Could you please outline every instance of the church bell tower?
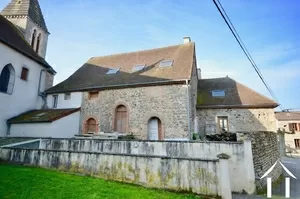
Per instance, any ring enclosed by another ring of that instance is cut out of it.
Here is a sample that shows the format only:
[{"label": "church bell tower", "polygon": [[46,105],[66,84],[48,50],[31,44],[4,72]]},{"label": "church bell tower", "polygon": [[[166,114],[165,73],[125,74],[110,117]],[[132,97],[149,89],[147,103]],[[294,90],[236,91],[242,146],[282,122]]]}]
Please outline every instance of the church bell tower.
[{"label": "church bell tower", "polygon": [[0,13],[2,15],[7,19],[13,23],[23,34],[25,39],[40,56],[45,59],[46,55],[48,38],[49,34],[50,34],[48,30],[41,10],[38,0],[12,0]]}]

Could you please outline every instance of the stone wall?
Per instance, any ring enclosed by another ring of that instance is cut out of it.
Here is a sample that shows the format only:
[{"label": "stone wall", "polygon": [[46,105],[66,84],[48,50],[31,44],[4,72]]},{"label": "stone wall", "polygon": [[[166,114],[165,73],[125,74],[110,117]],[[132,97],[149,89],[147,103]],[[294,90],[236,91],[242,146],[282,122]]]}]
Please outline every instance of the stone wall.
[{"label": "stone wall", "polygon": [[91,117],[96,119],[99,124],[99,132],[114,132],[114,122],[115,110],[118,105],[122,105],[126,106],[128,115],[128,125],[127,129],[128,133],[132,133],[142,139],[147,139],[148,122],[151,117],[157,117],[161,120],[163,133],[165,138],[188,138],[188,113],[187,108],[188,104],[187,87],[186,85],[167,85],[163,86],[155,86],[107,90],[100,91],[97,99],[89,100],[87,91],[83,95],[83,101],[81,109],[81,124],[83,125],[86,120]]},{"label": "stone wall", "polygon": [[[256,184],[258,188],[261,188],[266,187],[267,181],[266,183],[266,178],[260,180],[260,177],[264,175],[264,174],[276,161],[280,159],[279,145],[278,140],[277,134],[273,132],[245,132],[239,133],[241,132],[237,133],[238,136],[238,140],[242,140],[248,138],[252,139],[251,140],[252,146],[253,160],[256,179]],[[280,165],[278,164],[277,164],[273,171],[270,174],[272,178],[272,181],[276,181],[282,173],[282,169]]]},{"label": "stone wall", "polygon": [[196,57],[194,56],[193,62],[192,73],[191,77],[189,93],[190,99],[190,127],[191,137],[193,133],[197,132],[196,110],[197,94],[198,81],[197,72],[197,68]]},{"label": "stone wall", "polygon": [[[228,171],[219,170],[228,167],[228,164],[222,160],[219,164],[219,159],[205,159],[207,160],[197,159],[172,157],[114,154],[91,152],[81,152],[59,151],[52,150],[30,149],[2,148],[0,152],[0,157],[4,160],[31,165],[49,168],[55,168],[64,171],[87,174],[96,177],[123,182],[136,184],[148,187],[178,191],[186,191],[204,195],[221,195],[225,198],[231,198],[230,183],[226,175]],[[227,191],[228,197],[223,195]]]},{"label": "stone wall", "polygon": [[[230,156],[229,163],[229,174],[232,192],[242,192],[253,193],[255,186],[253,163],[249,162],[250,160],[246,158],[247,153],[252,153],[250,143],[250,150],[241,142],[199,142],[177,141],[129,141],[107,140],[61,139],[43,139],[40,146],[42,149],[53,150],[84,151],[89,152],[114,153],[123,154],[142,155],[175,157],[186,158],[192,158],[209,159],[216,156],[221,153],[225,153]],[[253,172],[253,176],[247,178],[246,174]],[[250,164],[250,169],[245,167]]]},{"label": "stone wall", "polygon": [[197,118],[199,124],[199,128],[198,132],[202,134],[202,135],[206,134],[215,133],[217,132],[217,116],[228,116],[228,124],[230,132],[245,131],[276,131],[276,121],[274,109],[269,109],[197,109]]}]

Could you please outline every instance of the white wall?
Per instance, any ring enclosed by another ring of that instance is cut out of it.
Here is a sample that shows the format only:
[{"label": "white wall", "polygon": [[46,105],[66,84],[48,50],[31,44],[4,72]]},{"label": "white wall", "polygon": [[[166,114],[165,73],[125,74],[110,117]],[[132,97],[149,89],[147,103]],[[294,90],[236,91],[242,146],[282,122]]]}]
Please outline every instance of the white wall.
[{"label": "white wall", "polygon": [[68,100],[66,100],[64,99],[65,95],[64,93],[56,94],[51,94],[47,95],[47,103],[49,108],[53,108],[53,95],[58,95],[58,100],[56,109],[67,108],[77,108],[81,107],[82,97],[82,93],[80,92],[75,92],[71,93],[71,98]]},{"label": "white wall", "polygon": [[51,123],[37,123],[17,124],[13,124],[11,125],[10,136],[13,137],[43,137],[64,138],[69,138],[74,137],[75,134],[78,134],[80,111],[77,112],[72,114],[55,121]]},{"label": "white wall", "polygon": [[[42,101],[41,97],[38,96],[38,88],[40,72],[43,68],[42,66],[14,50],[1,43],[0,44],[0,73],[7,64],[11,64],[14,68],[15,72],[15,82],[13,92],[11,95],[4,93],[0,92],[0,137],[6,135],[6,120],[18,115],[26,111],[34,109],[40,108]],[[29,69],[28,80],[26,81],[20,79],[21,72],[23,65]],[[45,75],[43,75],[42,80],[44,83],[45,79]],[[41,88],[42,92],[45,88]]]}]

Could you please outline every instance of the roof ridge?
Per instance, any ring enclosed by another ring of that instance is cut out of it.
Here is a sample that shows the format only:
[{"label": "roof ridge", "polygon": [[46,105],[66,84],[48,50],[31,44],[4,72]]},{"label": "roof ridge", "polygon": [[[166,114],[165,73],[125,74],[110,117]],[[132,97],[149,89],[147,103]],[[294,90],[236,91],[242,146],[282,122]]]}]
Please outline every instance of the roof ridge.
[{"label": "roof ridge", "polygon": [[[163,47],[148,49],[135,51],[127,52],[113,54],[100,56],[92,57],[87,61],[89,61],[93,59],[108,57],[118,56],[123,55],[137,53],[146,52],[158,50],[165,49],[169,48],[183,46],[187,44],[178,44],[176,45],[172,45]],[[191,42],[189,43],[193,43],[195,42]]]},{"label": "roof ridge", "polygon": [[[202,80],[208,80],[221,79],[225,79],[230,77],[214,77],[216,78],[205,78],[199,79],[199,81]],[[230,79],[231,79],[232,78],[230,78]],[[235,80],[234,79],[234,81],[235,81]]]}]

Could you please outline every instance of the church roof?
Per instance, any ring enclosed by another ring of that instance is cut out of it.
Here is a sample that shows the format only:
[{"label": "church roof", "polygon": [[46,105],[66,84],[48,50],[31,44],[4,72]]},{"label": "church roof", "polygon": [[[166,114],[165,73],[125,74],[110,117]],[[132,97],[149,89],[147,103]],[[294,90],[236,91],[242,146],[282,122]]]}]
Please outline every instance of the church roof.
[{"label": "church roof", "polygon": [[11,0],[11,1],[0,13],[1,15],[6,16],[27,16],[34,22],[44,30],[48,33],[50,33],[49,32],[46,25],[38,0]]},{"label": "church roof", "polygon": [[41,57],[37,54],[25,39],[20,31],[9,21],[2,16],[0,14],[0,42],[3,43],[8,46],[24,55],[40,64],[46,68],[50,69],[54,75],[56,73],[50,65]]},{"label": "church roof", "polygon": [[246,86],[228,77],[224,77],[222,78],[202,79],[198,81],[197,106],[197,108],[203,109],[212,108],[274,108],[278,106],[276,102],[266,97]]},{"label": "church roof", "polygon": [[[67,79],[64,81],[46,91],[48,93],[54,93],[78,91],[84,91],[98,89],[106,89],[152,85],[181,83],[191,79],[192,70],[195,51],[195,44],[192,42],[184,44],[153,49],[112,55],[106,56],[94,57],[90,59],[80,68]],[[162,67],[161,64],[165,60],[173,61],[171,66]],[[120,69],[116,74],[107,74],[110,69]],[[141,70],[135,70],[134,66],[138,65]]]}]

